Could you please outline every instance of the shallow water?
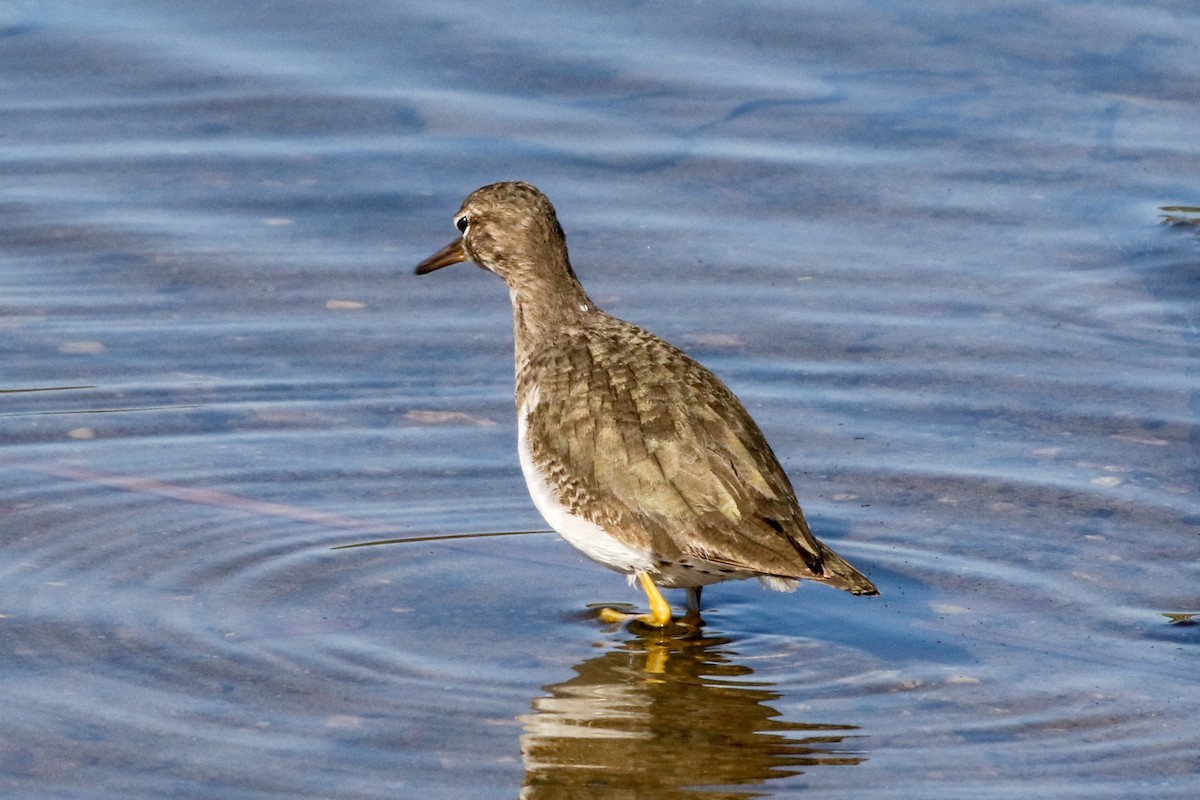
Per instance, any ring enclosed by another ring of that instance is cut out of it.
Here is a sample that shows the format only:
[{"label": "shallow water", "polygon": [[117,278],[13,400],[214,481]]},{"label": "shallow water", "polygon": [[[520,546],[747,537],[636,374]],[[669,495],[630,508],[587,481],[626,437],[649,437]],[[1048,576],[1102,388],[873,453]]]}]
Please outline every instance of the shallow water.
[{"label": "shallow water", "polygon": [[[1160,205],[1197,205],[1198,13],[1191,3],[1007,3],[471,4],[190,3],[16,1],[0,12],[0,331],[0,697],[0,787],[5,797],[855,797],[1193,798],[1199,782],[1200,627],[1163,616],[1200,611],[1198,297],[1200,261],[1193,229],[1160,225]],[[764,593],[749,581],[709,589],[704,638],[683,640],[600,626],[588,607],[644,599],[548,533],[335,550],[337,545],[406,536],[542,530],[516,465],[508,298],[497,279],[466,265],[417,280],[410,267],[453,237],[452,215],[471,188],[506,177],[535,181],[556,201],[579,274],[599,304],[682,345],[729,382],[766,430],[820,534],[874,578],[884,597],[865,600],[807,585],[794,595]]]}]

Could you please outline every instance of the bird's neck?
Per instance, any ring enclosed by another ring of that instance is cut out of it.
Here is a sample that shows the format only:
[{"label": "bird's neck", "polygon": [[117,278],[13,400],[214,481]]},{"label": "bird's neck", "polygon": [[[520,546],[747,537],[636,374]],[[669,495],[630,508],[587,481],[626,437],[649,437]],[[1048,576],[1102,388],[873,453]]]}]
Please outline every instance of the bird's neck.
[{"label": "bird's neck", "polygon": [[586,324],[589,316],[600,313],[568,266],[563,272],[546,276],[531,277],[509,286],[514,316],[514,337],[518,366],[538,349],[563,340],[574,329]]}]

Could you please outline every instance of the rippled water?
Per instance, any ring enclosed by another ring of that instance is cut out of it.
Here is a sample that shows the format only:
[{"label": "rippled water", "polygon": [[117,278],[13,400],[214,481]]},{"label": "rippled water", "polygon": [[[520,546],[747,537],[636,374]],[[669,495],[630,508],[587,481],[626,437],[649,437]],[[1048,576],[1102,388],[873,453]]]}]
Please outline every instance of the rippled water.
[{"label": "rippled water", "polygon": [[[1161,205],[1198,206],[1199,13],[1192,3],[390,3],[30,2],[0,8],[0,445],[0,792],[6,797],[853,797],[1194,798],[1199,784],[1200,644],[1198,455],[1200,259],[1193,227],[1160,225]],[[547,533],[334,550],[334,546],[396,537],[542,530],[516,466],[508,297],[497,279],[466,265],[417,280],[410,267],[452,237],[451,216],[471,188],[507,177],[535,181],[556,201],[579,274],[599,304],[684,346],[731,383],[768,433],[819,532],[878,582],[884,597],[869,601],[814,587],[779,596],[742,582],[708,590],[705,637],[686,641],[600,626],[588,607],[644,599]]]}]

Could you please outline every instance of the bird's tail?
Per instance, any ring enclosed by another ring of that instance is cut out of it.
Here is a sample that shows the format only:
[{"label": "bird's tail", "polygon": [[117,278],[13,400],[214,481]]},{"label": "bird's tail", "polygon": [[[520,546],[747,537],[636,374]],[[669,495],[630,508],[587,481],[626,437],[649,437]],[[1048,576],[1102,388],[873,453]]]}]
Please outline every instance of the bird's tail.
[{"label": "bird's tail", "polygon": [[864,575],[834,551],[822,543],[818,542],[821,552],[823,577],[815,579],[832,587],[844,590],[856,595],[874,596],[879,594],[877,587]]}]

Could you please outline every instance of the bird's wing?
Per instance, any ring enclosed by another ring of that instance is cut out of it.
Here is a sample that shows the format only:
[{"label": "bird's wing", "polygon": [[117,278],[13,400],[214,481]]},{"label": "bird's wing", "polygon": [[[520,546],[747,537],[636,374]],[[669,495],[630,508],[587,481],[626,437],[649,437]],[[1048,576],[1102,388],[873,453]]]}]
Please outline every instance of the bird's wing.
[{"label": "bird's wing", "polygon": [[[820,577],[827,549],[814,539],[798,505],[789,481],[756,424],[730,390],[708,370],[671,345],[634,326],[580,330],[588,347],[560,347],[531,361],[526,381],[535,380],[539,388],[526,420],[533,454],[553,484],[561,487],[560,499],[566,506],[632,546],[652,549],[666,559],[678,554],[779,576]],[[531,388],[518,386],[518,395]]]}]

